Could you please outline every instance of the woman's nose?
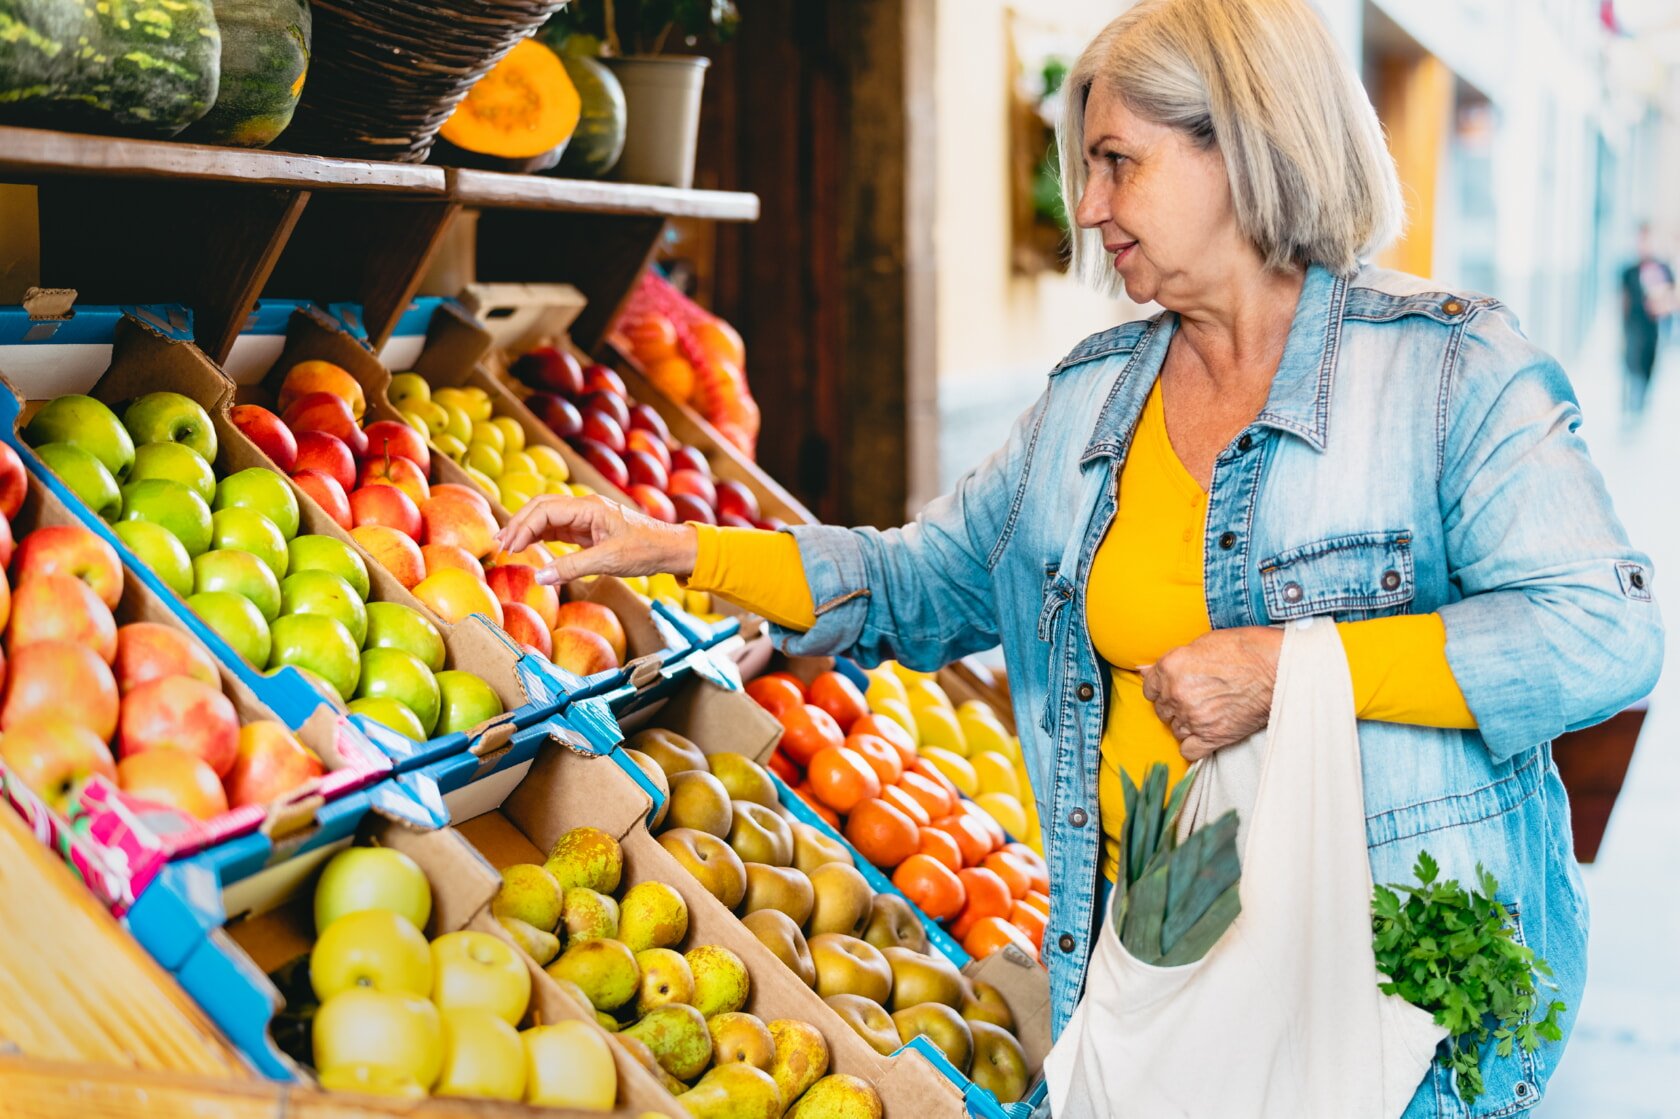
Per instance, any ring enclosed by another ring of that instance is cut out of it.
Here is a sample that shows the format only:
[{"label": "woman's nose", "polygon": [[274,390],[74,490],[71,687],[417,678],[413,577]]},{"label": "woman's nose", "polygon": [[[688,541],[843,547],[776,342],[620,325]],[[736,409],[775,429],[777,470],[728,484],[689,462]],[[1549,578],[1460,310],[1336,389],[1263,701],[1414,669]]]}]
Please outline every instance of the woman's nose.
[{"label": "woman's nose", "polygon": [[1107,203],[1106,192],[1095,189],[1095,182],[1088,178],[1074,213],[1075,222],[1079,227],[1087,229],[1097,228],[1111,218],[1111,209]]}]

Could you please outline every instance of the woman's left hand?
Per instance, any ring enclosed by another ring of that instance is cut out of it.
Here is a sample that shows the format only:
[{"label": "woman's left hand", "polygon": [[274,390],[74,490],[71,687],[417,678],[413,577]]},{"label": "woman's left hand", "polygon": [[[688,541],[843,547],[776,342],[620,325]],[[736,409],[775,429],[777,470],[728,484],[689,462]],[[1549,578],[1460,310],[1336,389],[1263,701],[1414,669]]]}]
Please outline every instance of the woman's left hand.
[{"label": "woman's left hand", "polygon": [[1182,756],[1191,763],[1264,728],[1268,722],[1284,632],[1270,627],[1241,627],[1215,630],[1173,650],[1142,670],[1143,693],[1179,742]]}]

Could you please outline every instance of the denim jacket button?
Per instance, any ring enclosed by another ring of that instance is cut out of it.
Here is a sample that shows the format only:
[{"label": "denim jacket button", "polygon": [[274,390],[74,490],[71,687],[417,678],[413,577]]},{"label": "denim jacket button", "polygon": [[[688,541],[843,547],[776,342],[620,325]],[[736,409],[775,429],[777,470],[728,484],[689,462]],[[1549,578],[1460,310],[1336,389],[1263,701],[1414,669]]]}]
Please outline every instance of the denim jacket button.
[{"label": "denim jacket button", "polygon": [[1075,944],[1075,939],[1071,934],[1063,933],[1058,940],[1058,947],[1065,953],[1070,953],[1074,950]]},{"label": "denim jacket button", "polygon": [[1075,808],[1069,814],[1068,819],[1070,824],[1075,827],[1083,827],[1088,820],[1088,816],[1085,810],[1081,808]]},{"label": "denim jacket button", "polygon": [[1244,434],[1238,439],[1237,446],[1238,451],[1244,453],[1250,450],[1253,444],[1252,436],[1248,434]]},{"label": "denim jacket button", "polygon": [[1303,595],[1303,589],[1299,583],[1291,582],[1285,585],[1282,589],[1282,594],[1285,601],[1293,603],[1300,601]]},{"label": "denim jacket button", "polygon": [[1449,315],[1457,315],[1462,312],[1464,308],[1462,302],[1456,299],[1448,299],[1442,305],[1443,312]]},{"label": "denim jacket button", "polygon": [[1094,686],[1087,682],[1080,684],[1076,690],[1077,698],[1083,702],[1088,702],[1094,698],[1095,692]]},{"label": "denim jacket button", "polygon": [[1381,584],[1384,589],[1392,591],[1398,588],[1401,582],[1401,578],[1398,572],[1393,570],[1389,570],[1384,573],[1381,579]]},{"label": "denim jacket button", "polygon": [[1235,546],[1236,540],[1236,535],[1232,532],[1227,531],[1220,536],[1218,540],[1219,547],[1224,550],[1230,550]]}]

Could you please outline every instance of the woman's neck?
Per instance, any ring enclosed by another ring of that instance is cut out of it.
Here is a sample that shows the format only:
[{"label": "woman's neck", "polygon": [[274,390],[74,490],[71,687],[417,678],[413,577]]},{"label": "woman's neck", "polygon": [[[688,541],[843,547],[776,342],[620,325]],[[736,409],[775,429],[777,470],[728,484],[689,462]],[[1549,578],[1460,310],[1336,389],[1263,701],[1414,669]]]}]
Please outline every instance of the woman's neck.
[{"label": "woman's neck", "polygon": [[1305,278],[1305,269],[1296,268],[1283,272],[1258,267],[1233,271],[1193,306],[1173,308],[1181,318],[1176,339],[1186,348],[1185,357],[1219,388],[1263,378],[1268,384],[1281,358]]}]

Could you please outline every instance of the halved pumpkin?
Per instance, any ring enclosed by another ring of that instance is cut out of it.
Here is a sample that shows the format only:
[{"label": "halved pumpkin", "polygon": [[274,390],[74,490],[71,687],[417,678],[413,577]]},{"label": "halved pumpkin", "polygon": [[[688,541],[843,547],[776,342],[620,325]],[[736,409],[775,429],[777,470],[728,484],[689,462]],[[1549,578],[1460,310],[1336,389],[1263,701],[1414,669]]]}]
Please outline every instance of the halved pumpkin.
[{"label": "halved pumpkin", "polygon": [[440,136],[460,150],[496,160],[516,161],[558,160],[560,151],[579,124],[581,100],[559,57],[549,48],[529,37],[518,44],[475,85],[442,127]]}]

